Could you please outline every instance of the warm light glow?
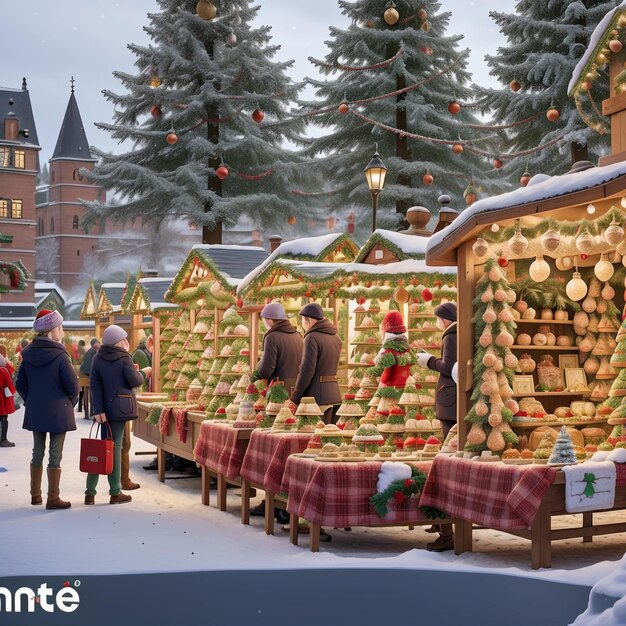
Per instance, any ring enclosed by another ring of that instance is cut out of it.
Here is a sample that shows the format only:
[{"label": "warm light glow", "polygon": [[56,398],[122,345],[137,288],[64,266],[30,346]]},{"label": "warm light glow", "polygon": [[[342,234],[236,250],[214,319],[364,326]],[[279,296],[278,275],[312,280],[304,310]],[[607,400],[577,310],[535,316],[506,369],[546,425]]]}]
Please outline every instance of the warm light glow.
[{"label": "warm light glow", "polygon": [[368,187],[370,191],[378,191],[382,190],[384,185],[387,169],[378,152],[377,148],[371,160],[368,164],[365,170],[365,176],[367,181]]},{"label": "warm light glow", "polygon": [[626,196],[622,196],[620,203],[622,207],[622,208],[626,209]]},{"label": "warm light glow", "polygon": [[596,208],[593,204],[589,204],[587,207],[587,211],[590,215],[595,213],[596,212]]},{"label": "warm light glow", "polygon": [[491,231],[494,232],[494,233],[499,231],[500,227],[497,223],[494,223],[491,227]]}]

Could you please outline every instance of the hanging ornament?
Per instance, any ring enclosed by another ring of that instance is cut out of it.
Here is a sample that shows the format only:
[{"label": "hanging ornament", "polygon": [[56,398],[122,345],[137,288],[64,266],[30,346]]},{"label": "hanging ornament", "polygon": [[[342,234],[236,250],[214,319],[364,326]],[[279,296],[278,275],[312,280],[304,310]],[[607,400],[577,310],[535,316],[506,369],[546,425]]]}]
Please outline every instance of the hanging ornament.
[{"label": "hanging ornament", "polygon": [[496,223],[493,223],[491,227],[491,231],[494,232],[494,233],[499,231],[500,230],[500,226]]},{"label": "hanging ornament", "polygon": [[461,105],[456,101],[454,100],[450,102],[448,106],[448,110],[452,115],[456,115],[461,109]]},{"label": "hanging ornament", "polygon": [[433,295],[430,289],[426,288],[424,289],[423,289],[421,293],[421,297],[424,302],[428,302],[432,301],[433,297]]},{"label": "hanging ornament", "polygon": [[573,259],[569,256],[564,256],[564,257],[556,259],[556,265],[558,270],[562,271],[570,269],[573,265]]},{"label": "hanging ornament", "polygon": [[452,145],[452,149],[453,153],[458,155],[462,153],[463,151],[463,147],[460,143],[456,143]]},{"label": "hanging ornament", "polygon": [[421,24],[421,30],[428,33],[430,31],[431,27],[430,21],[426,20]]},{"label": "hanging ornament", "polygon": [[560,244],[560,234],[555,229],[551,228],[543,234],[541,238],[541,242],[544,249],[549,252],[552,252],[556,250]]},{"label": "hanging ornament", "polygon": [[215,18],[217,14],[217,7],[213,3],[208,0],[199,0],[196,6],[196,14],[204,20],[209,21]]},{"label": "hanging ornament", "polygon": [[289,215],[287,221],[289,225],[295,225],[297,220],[295,215]]},{"label": "hanging ornament", "polygon": [[347,113],[349,111],[349,107],[347,103],[345,102],[343,102],[339,105],[338,110],[339,112],[343,114]]},{"label": "hanging ornament", "polygon": [[547,111],[546,116],[549,122],[555,122],[559,119],[560,115],[560,113],[557,109],[553,108],[551,108]]},{"label": "hanging ornament", "polygon": [[155,105],[151,107],[150,112],[153,118],[154,117],[160,117],[162,113],[162,111],[159,106]]},{"label": "hanging ornament", "polygon": [[476,201],[477,197],[476,192],[471,182],[466,188],[464,192],[464,198],[467,205],[470,206]]},{"label": "hanging ornament", "polygon": [[424,47],[420,47],[419,50],[428,56],[431,56],[433,52],[431,47],[426,46]]},{"label": "hanging ornament", "polygon": [[606,253],[601,253],[600,259],[597,263],[594,268],[594,274],[601,282],[605,282],[609,280],[613,275],[615,270],[613,264],[609,261],[608,261]]},{"label": "hanging ornament", "polygon": [[517,256],[522,256],[527,249],[529,245],[528,239],[522,234],[521,229],[518,222],[514,234],[509,243],[509,247],[512,252]]},{"label": "hanging ornament", "polygon": [[234,46],[237,42],[237,36],[233,33],[232,33],[228,36],[227,41],[227,43],[232,46],[233,44]]},{"label": "hanging ornament", "polygon": [[393,299],[398,303],[402,304],[408,302],[410,298],[409,292],[403,287],[397,287],[394,291],[393,295]]},{"label": "hanging ornament", "polygon": [[149,86],[152,88],[158,88],[162,83],[161,79],[156,74],[152,74],[149,81]]},{"label": "hanging ornament", "polygon": [[617,39],[611,39],[608,45],[611,52],[616,53],[620,52],[622,48],[623,47],[621,42]]},{"label": "hanging ornament", "polygon": [[586,295],[588,289],[586,283],[582,280],[580,272],[576,271],[573,274],[572,279],[567,283],[566,288],[566,293],[569,298],[574,301],[578,301],[583,299]]},{"label": "hanging ornament", "polygon": [[265,115],[263,111],[257,108],[252,114],[252,118],[255,122],[259,123],[263,121]]},{"label": "hanging ornament", "polygon": [[427,9],[422,8],[418,10],[417,15],[417,16],[420,21],[424,21],[428,18],[428,14],[426,10]]},{"label": "hanging ornament", "polygon": [[624,229],[614,219],[611,223],[606,229],[604,233],[604,239],[609,245],[616,246],[624,241]]},{"label": "hanging ornament", "polygon": [[526,187],[528,184],[531,178],[531,174],[526,170],[523,174],[520,179],[520,183],[522,187]]},{"label": "hanging ornament", "polygon": [[173,132],[169,132],[166,136],[166,141],[169,145],[173,145],[177,143],[179,138],[178,137],[176,133],[172,131]]},{"label": "hanging ornament", "polygon": [[371,29],[375,27],[375,23],[373,19],[368,19],[366,23],[366,27]]},{"label": "hanging ornament", "polygon": [[434,178],[431,174],[427,172],[423,177],[423,184],[427,186],[432,184],[434,180]]},{"label": "hanging ornament", "polygon": [[545,261],[541,255],[538,255],[535,261],[532,262],[529,269],[529,274],[530,278],[536,282],[542,282],[548,278],[550,274],[550,268],[549,264]]},{"label": "hanging ornament", "polygon": [[493,165],[495,169],[499,169],[503,167],[503,162],[499,159],[494,159],[493,161]]},{"label": "hanging ornament", "polygon": [[588,259],[589,258],[589,254],[585,253],[581,253],[580,258],[584,261]]},{"label": "hanging ornament", "polygon": [[472,247],[474,253],[476,257],[480,258],[484,257],[487,253],[489,248],[488,243],[483,238],[479,237],[475,242]]},{"label": "hanging ornament", "polygon": [[576,240],[575,244],[578,251],[582,254],[589,254],[593,248],[594,242],[594,238],[585,230],[580,234]]},{"label": "hanging ornament", "polygon": [[602,50],[601,52],[599,52],[595,59],[597,65],[601,67],[605,65],[608,61],[608,57],[606,55]]},{"label": "hanging ornament", "polygon": [[225,179],[229,174],[229,171],[227,167],[223,165],[220,165],[216,170],[215,172],[217,177],[221,180]]},{"label": "hanging ornament", "polygon": [[500,256],[497,260],[498,265],[503,268],[508,266],[509,262],[504,256]]},{"label": "hanging ornament", "polygon": [[392,1],[385,11],[383,15],[385,22],[389,25],[393,25],[397,23],[399,19],[399,14],[395,7],[396,6]]},{"label": "hanging ornament", "polygon": [[521,88],[521,84],[519,81],[515,80],[514,80],[510,82],[510,89],[514,92],[518,92]]}]

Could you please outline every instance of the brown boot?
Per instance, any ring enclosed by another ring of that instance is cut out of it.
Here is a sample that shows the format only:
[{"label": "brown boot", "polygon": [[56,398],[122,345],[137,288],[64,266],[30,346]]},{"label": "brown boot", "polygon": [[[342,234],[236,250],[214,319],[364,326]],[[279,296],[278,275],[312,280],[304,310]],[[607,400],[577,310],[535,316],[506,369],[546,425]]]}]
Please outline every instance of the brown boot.
[{"label": "brown boot", "polygon": [[71,507],[71,502],[62,500],[59,496],[59,487],[61,475],[61,468],[55,468],[47,467],[48,485],[48,491],[46,509],[66,509]]},{"label": "brown boot", "polygon": [[129,495],[120,493],[120,494],[113,496],[110,497],[110,504],[119,504],[126,503],[132,501],[132,497]]},{"label": "brown boot", "polygon": [[87,505],[94,505],[95,503],[95,496],[91,495],[85,495],[84,500],[84,504]]},{"label": "brown boot", "polygon": [[127,425],[124,432],[121,456],[121,486],[123,490],[134,490],[140,488],[140,485],[132,481],[129,476],[129,465],[130,443],[130,426]]},{"label": "brown boot", "polygon": [[42,496],[41,485],[42,481],[43,467],[37,467],[30,463],[30,485],[31,505],[42,505]]}]

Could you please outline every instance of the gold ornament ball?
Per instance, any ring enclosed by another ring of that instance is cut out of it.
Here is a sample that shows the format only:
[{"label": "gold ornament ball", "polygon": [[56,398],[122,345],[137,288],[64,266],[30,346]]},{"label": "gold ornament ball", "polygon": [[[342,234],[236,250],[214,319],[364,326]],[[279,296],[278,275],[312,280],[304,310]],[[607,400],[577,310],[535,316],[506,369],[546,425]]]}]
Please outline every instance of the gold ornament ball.
[{"label": "gold ornament ball", "polygon": [[621,51],[622,47],[623,47],[621,42],[617,39],[613,39],[609,41],[609,48],[613,53],[617,53]]},{"label": "gold ornament ball", "polygon": [[209,21],[215,18],[217,14],[217,7],[211,2],[207,0],[199,0],[196,6],[196,11],[198,16],[204,20]]},{"label": "gold ornament ball", "polygon": [[171,132],[166,135],[166,141],[169,145],[173,145],[177,143],[178,141],[178,137],[175,132]]},{"label": "gold ornament ball", "polygon": [[410,296],[409,292],[403,287],[397,287],[394,292],[393,297],[396,302],[400,304],[409,302]]},{"label": "gold ornament ball", "polygon": [[559,118],[560,117],[560,113],[556,108],[552,108],[547,111],[546,116],[549,122],[556,122]]},{"label": "gold ornament ball", "polygon": [[395,7],[390,7],[385,10],[383,15],[385,22],[389,25],[393,25],[397,23],[399,19],[399,14]]},{"label": "gold ornament ball", "polygon": [[422,8],[418,10],[417,15],[417,16],[420,21],[424,21],[427,19],[428,15],[427,11],[423,8]]},{"label": "gold ornament ball", "polygon": [[520,90],[521,88],[521,84],[519,81],[515,80],[512,80],[510,84],[510,89],[514,92],[516,92]]},{"label": "gold ornament ball", "polygon": [[517,256],[521,256],[527,249],[529,245],[528,239],[518,230],[509,242],[509,247],[513,254]]}]

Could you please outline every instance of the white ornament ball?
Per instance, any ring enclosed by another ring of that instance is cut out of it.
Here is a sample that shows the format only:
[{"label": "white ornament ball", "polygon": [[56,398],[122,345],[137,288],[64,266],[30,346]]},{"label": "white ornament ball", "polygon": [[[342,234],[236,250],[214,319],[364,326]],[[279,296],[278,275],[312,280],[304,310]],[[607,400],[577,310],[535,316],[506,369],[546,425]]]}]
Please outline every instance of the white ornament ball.
[{"label": "white ornament ball", "polygon": [[542,235],[541,240],[543,246],[546,250],[551,252],[557,249],[560,243],[560,234],[554,229],[550,229]]},{"label": "white ornament ball", "polygon": [[548,263],[544,260],[542,256],[537,256],[536,260],[532,262],[529,271],[530,278],[536,282],[542,282],[548,278],[550,274],[550,267]]},{"label": "white ornament ball", "polygon": [[607,228],[604,233],[604,238],[606,242],[610,245],[615,246],[619,245],[624,239],[624,229],[617,222],[613,221]]},{"label": "white ornament ball", "polygon": [[603,253],[600,259],[594,268],[594,274],[600,281],[605,282],[609,280],[613,276],[614,272],[614,267],[612,263],[606,259],[606,254]]},{"label": "white ornament ball", "polygon": [[574,272],[571,280],[567,283],[566,288],[566,293],[569,298],[574,301],[578,301],[584,298],[587,293],[588,289],[586,283],[582,280],[580,272]]}]

